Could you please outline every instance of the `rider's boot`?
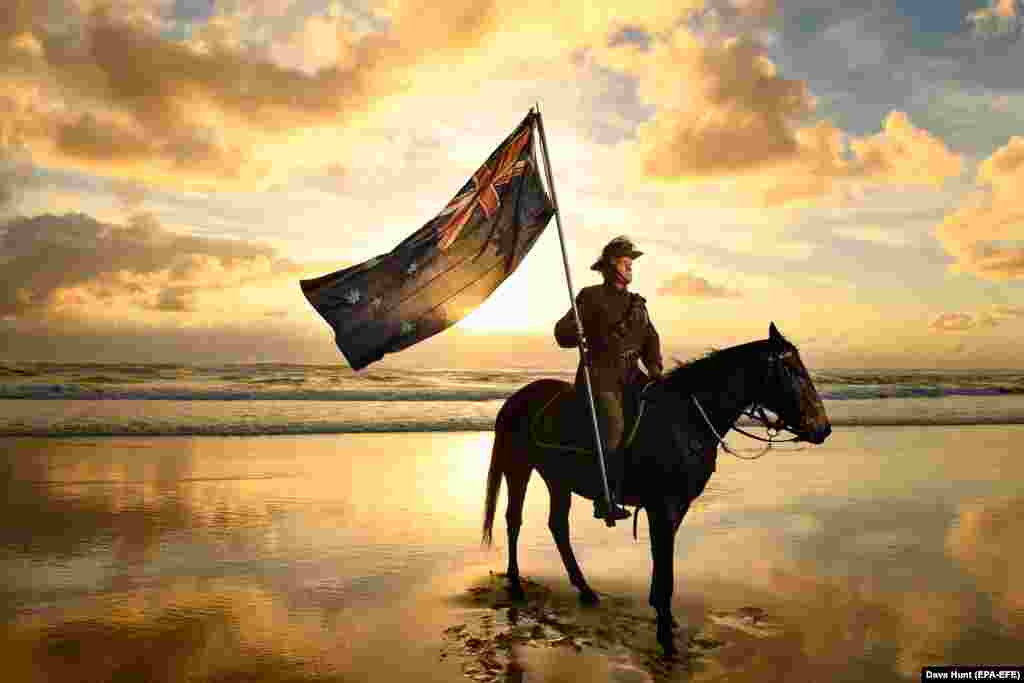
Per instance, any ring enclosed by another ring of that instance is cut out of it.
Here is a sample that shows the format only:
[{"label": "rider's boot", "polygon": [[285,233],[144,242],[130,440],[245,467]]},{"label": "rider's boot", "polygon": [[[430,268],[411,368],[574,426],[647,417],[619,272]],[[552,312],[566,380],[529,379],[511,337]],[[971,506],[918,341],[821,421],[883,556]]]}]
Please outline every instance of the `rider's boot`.
[{"label": "rider's boot", "polygon": [[[611,508],[611,519],[616,520],[628,519],[632,514],[619,504],[622,500],[622,482],[625,477],[621,467],[609,467],[609,489],[612,493]],[[594,517],[598,519],[608,519],[609,513],[607,502],[601,494],[594,499]],[[610,459],[612,463],[616,463],[615,458],[623,456],[616,451]]]},{"label": "rider's boot", "polygon": [[[607,504],[603,496],[598,496],[594,501],[594,517],[597,519],[606,519],[609,517]],[[611,511],[611,518],[615,520],[621,520],[630,518],[631,514],[627,509],[617,504],[613,497]]]}]

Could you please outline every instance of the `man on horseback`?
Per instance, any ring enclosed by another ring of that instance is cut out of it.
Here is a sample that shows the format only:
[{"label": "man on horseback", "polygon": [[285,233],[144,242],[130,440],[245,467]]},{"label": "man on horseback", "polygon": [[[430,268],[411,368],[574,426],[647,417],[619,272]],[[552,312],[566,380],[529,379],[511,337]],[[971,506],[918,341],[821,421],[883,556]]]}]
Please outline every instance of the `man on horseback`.
[{"label": "man on horseback", "polygon": [[660,379],[663,369],[660,340],[647,311],[644,298],[627,290],[632,278],[632,261],[641,255],[627,236],[619,236],[610,241],[603,249],[600,258],[590,268],[603,274],[604,283],[583,288],[575,298],[583,330],[581,339],[571,310],[556,323],[554,333],[557,342],[561,348],[583,347],[583,355],[576,376],[577,393],[586,404],[584,362],[588,362],[595,408],[606,462],[609,487],[613,492],[612,509],[608,511],[603,495],[594,499],[594,517],[602,518],[625,519],[631,514],[621,506],[624,475],[624,454],[620,448],[625,426],[623,400],[626,388],[644,376],[636,361],[642,360],[649,376]]}]

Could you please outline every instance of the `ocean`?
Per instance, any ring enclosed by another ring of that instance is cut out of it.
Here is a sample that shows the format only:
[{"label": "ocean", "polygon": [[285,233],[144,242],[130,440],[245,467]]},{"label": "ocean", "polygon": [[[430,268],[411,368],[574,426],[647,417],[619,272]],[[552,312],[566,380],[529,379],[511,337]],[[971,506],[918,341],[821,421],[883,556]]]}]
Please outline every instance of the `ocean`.
[{"label": "ocean", "polygon": [[[574,372],[566,369],[518,368],[485,371],[446,369],[370,369],[357,373],[342,365],[248,364],[218,365],[62,363],[4,363],[0,365],[0,436],[239,435],[489,431],[504,399],[529,381],[546,377],[572,381]],[[1024,424],[1024,370],[937,371],[917,369],[882,371],[838,369],[811,373],[834,426],[909,426],[999,424]]]},{"label": "ocean", "polygon": [[[367,369],[359,374],[337,366],[0,363],[0,521],[0,653],[11,681],[276,681],[325,683],[397,680],[504,683],[580,680],[616,682],[913,681],[925,665],[1024,665],[1024,585],[1021,581],[1024,459],[1024,371],[818,371],[813,375],[836,430],[822,446],[777,449],[754,462],[721,455],[707,489],[692,505],[676,537],[674,612],[681,625],[675,638],[684,655],[672,661],[660,658],[648,596],[651,551],[646,517],[641,511],[636,542],[629,522],[609,530],[578,497],[570,513],[574,552],[602,605],[580,608],[548,528],[549,493],[538,475],[528,487],[519,546],[528,601],[510,604],[501,574],[506,568],[505,486],[499,496],[494,547],[480,547],[480,528],[495,414],[506,396],[536,377],[572,378],[571,371],[511,367],[499,371]],[[760,450],[740,435],[730,435],[733,448]]]}]

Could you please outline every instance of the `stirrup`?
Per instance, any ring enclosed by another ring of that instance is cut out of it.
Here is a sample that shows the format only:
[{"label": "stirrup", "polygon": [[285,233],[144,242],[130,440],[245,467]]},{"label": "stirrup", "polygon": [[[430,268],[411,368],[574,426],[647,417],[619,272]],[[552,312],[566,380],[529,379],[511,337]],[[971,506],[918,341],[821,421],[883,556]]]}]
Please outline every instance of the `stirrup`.
[{"label": "stirrup", "polygon": [[[603,497],[599,497],[594,500],[594,517],[597,519],[608,519],[609,515],[606,501]],[[612,520],[622,520],[630,518],[632,515],[628,510],[612,501],[611,516]]]}]

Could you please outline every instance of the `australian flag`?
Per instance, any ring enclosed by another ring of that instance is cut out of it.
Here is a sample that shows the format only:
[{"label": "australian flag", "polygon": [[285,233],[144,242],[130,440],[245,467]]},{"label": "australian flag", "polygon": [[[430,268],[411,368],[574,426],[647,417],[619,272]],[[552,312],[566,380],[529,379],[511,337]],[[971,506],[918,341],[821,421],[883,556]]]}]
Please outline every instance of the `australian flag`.
[{"label": "australian flag", "polygon": [[551,219],[555,209],[541,182],[534,146],[537,113],[532,111],[497,148],[442,211],[389,252],[337,272],[300,282],[304,295],[335,332],[335,342],[353,369],[359,370],[389,354],[408,347],[450,327],[474,310],[517,268]]}]

